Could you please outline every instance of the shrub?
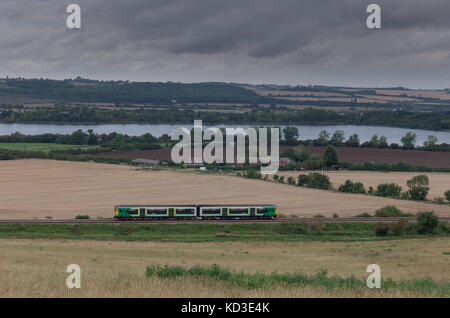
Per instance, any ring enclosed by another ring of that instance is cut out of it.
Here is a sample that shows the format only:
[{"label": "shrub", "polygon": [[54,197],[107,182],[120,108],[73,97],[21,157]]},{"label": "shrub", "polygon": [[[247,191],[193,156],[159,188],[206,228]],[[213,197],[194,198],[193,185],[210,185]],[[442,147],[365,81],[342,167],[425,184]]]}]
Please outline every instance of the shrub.
[{"label": "shrub", "polygon": [[398,236],[403,235],[406,231],[408,229],[409,223],[407,220],[401,220],[397,222],[393,224],[392,224],[391,228],[393,235]]},{"label": "shrub", "polygon": [[398,185],[394,183],[389,183],[391,184],[379,184],[377,187],[376,194],[377,196],[386,197],[399,198],[401,194],[402,188]]},{"label": "shrub", "polygon": [[78,220],[86,219],[90,219],[90,216],[88,215],[78,215],[74,218]]},{"label": "shrub", "polygon": [[298,176],[298,181],[297,185],[300,186],[306,186],[308,184],[309,180],[310,179],[308,175],[306,175],[302,174]]},{"label": "shrub", "polygon": [[285,177],[283,176],[281,176],[278,181],[280,183],[285,183]]},{"label": "shrub", "polygon": [[437,227],[439,223],[438,217],[433,213],[435,212],[421,212],[417,214],[418,233],[423,234],[431,234],[435,232]]},{"label": "shrub", "polygon": [[366,191],[363,184],[359,182],[353,183],[353,182],[349,180],[345,180],[347,181],[342,185],[339,187],[338,191],[342,192],[351,193],[362,193],[362,194],[366,193]]},{"label": "shrub", "polygon": [[333,214],[333,218],[339,218],[339,215],[335,213]]},{"label": "shrub", "polygon": [[367,217],[371,217],[373,216],[366,212],[355,216],[356,217],[365,217],[363,218]]},{"label": "shrub", "polygon": [[327,167],[338,164],[338,157],[336,149],[333,146],[329,145],[326,149],[324,155],[323,160],[325,164]]},{"label": "shrub", "polygon": [[261,179],[261,174],[256,171],[256,170],[252,168],[248,170],[247,171],[246,177],[249,178],[257,179]]},{"label": "shrub", "polygon": [[446,198],[446,200],[450,202],[450,190],[446,191],[448,192],[444,192],[446,193],[444,194]]},{"label": "shrub", "polygon": [[404,217],[411,216],[411,214],[406,214],[402,212],[397,208],[394,206],[387,206],[385,207],[384,207],[375,211],[375,217]]},{"label": "shrub", "polygon": [[327,190],[331,188],[331,184],[330,180],[328,176],[324,174],[315,172],[317,173],[314,173],[310,174],[311,180],[309,185],[308,186],[308,187],[322,189]]},{"label": "shrub", "polygon": [[425,200],[427,196],[430,189],[429,186],[429,180],[427,176],[425,175],[418,175],[407,181],[407,183],[409,190],[409,194],[412,200]]},{"label": "shrub", "polygon": [[400,199],[405,200],[409,200],[411,199],[408,191],[404,192],[402,192],[400,196]]},{"label": "shrub", "polygon": [[295,180],[292,176],[288,178],[288,184],[293,185],[297,184],[296,183]]},{"label": "shrub", "polygon": [[390,227],[388,224],[382,223],[376,223],[374,226],[374,231],[376,236],[387,236],[387,235],[389,231]]}]

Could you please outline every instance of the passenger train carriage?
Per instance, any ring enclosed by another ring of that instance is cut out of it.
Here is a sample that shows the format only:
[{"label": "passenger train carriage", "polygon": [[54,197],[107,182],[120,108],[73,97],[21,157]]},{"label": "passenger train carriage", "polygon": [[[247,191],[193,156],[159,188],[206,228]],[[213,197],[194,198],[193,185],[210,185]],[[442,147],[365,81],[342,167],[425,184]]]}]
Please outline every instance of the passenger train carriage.
[{"label": "passenger train carriage", "polygon": [[117,205],[115,208],[115,219],[127,221],[134,220],[170,219],[194,219],[198,218],[203,219],[255,219],[274,218],[278,216],[277,206],[269,204],[251,204],[233,205],[219,204],[217,205]]}]

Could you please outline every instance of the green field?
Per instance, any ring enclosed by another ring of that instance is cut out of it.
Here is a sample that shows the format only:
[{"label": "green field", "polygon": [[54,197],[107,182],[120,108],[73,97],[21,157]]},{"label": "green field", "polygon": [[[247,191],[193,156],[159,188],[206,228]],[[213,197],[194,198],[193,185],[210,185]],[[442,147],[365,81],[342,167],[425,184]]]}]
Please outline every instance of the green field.
[{"label": "green field", "polygon": [[0,143],[0,149],[10,150],[29,151],[40,151],[46,153],[48,153],[53,150],[81,149],[91,149],[98,148],[98,146],[73,145],[65,144],[42,143]]}]

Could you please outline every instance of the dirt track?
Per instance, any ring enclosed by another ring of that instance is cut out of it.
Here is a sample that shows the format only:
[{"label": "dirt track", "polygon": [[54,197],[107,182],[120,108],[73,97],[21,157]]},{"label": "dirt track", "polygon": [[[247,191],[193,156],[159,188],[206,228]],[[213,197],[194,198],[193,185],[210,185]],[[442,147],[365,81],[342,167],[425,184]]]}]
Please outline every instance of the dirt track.
[{"label": "dirt track", "polygon": [[280,212],[287,215],[294,214],[307,217],[319,214],[330,217],[334,212],[341,216],[352,216],[365,212],[373,213],[375,209],[390,204],[394,204],[405,212],[413,212],[432,210],[442,216],[450,216],[450,207],[360,195],[343,194],[233,177],[168,172],[166,171],[148,172],[132,170],[129,166],[120,166],[101,164],[38,160],[0,161],[0,175],[2,179],[0,186],[0,219],[23,219],[44,218],[49,215],[54,219],[68,219],[80,214],[89,215],[94,218],[98,216],[109,217],[113,215],[114,204],[140,204],[231,203],[256,203],[260,202],[278,204]]}]

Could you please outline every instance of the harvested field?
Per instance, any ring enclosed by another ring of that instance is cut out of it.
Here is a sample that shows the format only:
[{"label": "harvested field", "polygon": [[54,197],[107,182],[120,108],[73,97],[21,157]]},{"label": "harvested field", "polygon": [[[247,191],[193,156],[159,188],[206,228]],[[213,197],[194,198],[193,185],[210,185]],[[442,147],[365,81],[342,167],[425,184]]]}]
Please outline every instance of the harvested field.
[{"label": "harvested field", "polygon": [[382,89],[380,90],[376,90],[377,95],[378,94],[387,95],[398,96],[400,95],[412,97],[437,98],[443,100],[448,100],[450,99],[450,95],[447,91],[443,90],[394,90]]},{"label": "harvested field", "polygon": [[[343,162],[355,163],[376,162],[389,163],[404,162],[414,166],[424,166],[432,168],[450,168],[450,152],[431,152],[427,151],[403,150],[388,149],[366,148],[338,147],[337,149],[339,160]],[[171,149],[166,149],[148,150],[142,151],[120,152],[110,153],[102,156],[117,158],[136,159],[138,158],[160,160],[171,160]],[[325,151],[326,147],[313,147],[313,152],[321,156]],[[291,147],[287,146],[280,146],[280,153]],[[305,145],[305,149],[309,148]]]},{"label": "harvested field", "polygon": [[99,216],[111,218],[115,204],[180,204],[197,203],[206,204],[229,203],[256,203],[260,202],[278,204],[280,212],[287,215],[312,216],[319,214],[330,217],[335,213],[341,216],[353,216],[366,212],[371,213],[377,209],[386,205],[395,205],[405,212],[413,213],[432,210],[442,216],[450,216],[450,206],[398,200],[369,196],[337,193],[229,176],[210,175],[201,173],[158,171],[137,171],[128,166],[120,166],[103,164],[39,160],[0,161],[0,174],[3,180],[0,184],[1,202],[0,219],[27,219],[51,217],[55,219],[70,219],[78,215],[89,215],[94,218]]},{"label": "harvested field", "polygon": [[[428,197],[430,199],[435,199],[439,197],[444,198],[444,193],[450,189],[450,173],[420,173],[398,172],[371,172],[349,171],[325,171],[324,173],[329,176],[334,188],[337,188],[347,180],[350,180],[354,182],[362,182],[367,190],[371,185],[375,190],[378,185],[384,183],[395,183],[401,186],[403,190],[407,190],[407,181],[417,175],[424,174],[428,176],[430,183],[430,191]],[[277,175],[288,177],[291,176],[296,177],[301,173],[305,174],[309,172],[281,172]]]},{"label": "harvested field", "polygon": [[[310,242],[280,243],[276,242],[252,243],[233,242],[221,243],[191,243],[119,242],[67,240],[32,240],[2,239],[0,246],[0,287],[0,297],[150,297],[234,297],[372,297],[376,296],[397,297],[432,296],[426,289],[417,294],[408,292],[364,289],[355,291],[349,290],[327,291],[319,287],[303,286],[279,286],[263,289],[248,289],[230,286],[212,279],[191,277],[175,279],[145,278],[146,265],[158,265],[205,266],[217,264],[225,268],[248,272],[269,272],[290,273],[298,271],[311,275],[316,274],[321,267],[327,269],[330,275],[345,277],[353,275],[360,279],[367,279],[366,267],[371,263],[380,264],[384,278],[396,280],[429,277],[438,282],[449,281],[448,262],[449,238],[436,238],[374,242],[341,243],[337,242]],[[67,266],[74,263],[81,267],[81,289],[68,289],[65,283],[69,274],[65,271]]]}]

